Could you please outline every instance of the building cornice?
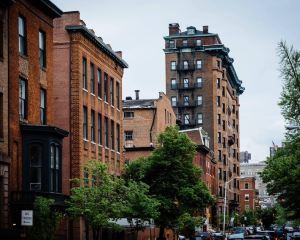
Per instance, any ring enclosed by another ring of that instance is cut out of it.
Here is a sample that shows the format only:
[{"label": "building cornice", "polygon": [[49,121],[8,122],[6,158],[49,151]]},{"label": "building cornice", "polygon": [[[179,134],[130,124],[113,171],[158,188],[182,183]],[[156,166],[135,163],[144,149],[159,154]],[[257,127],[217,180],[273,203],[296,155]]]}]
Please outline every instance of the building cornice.
[{"label": "building cornice", "polygon": [[68,32],[79,32],[81,33],[91,41],[101,50],[104,52],[120,65],[120,66],[124,68],[128,68],[128,64],[121,58],[111,49],[102,41],[91,31],[83,25],[70,25],[65,27]]}]

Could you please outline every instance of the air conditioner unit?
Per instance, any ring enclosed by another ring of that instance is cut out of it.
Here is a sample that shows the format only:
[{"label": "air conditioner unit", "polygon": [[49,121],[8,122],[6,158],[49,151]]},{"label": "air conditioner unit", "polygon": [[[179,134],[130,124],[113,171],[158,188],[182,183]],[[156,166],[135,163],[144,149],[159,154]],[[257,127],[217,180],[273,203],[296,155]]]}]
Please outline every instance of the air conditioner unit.
[{"label": "air conditioner unit", "polygon": [[30,183],[30,191],[41,191],[41,183]]}]

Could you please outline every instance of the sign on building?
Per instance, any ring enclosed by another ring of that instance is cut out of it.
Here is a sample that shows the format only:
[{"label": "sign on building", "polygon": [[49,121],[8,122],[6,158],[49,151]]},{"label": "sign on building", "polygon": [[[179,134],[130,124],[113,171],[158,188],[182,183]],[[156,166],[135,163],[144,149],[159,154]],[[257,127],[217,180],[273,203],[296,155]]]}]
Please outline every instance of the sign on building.
[{"label": "sign on building", "polygon": [[32,226],[33,224],[33,211],[31,210],[22,210],[21,213],[21,226]]}]

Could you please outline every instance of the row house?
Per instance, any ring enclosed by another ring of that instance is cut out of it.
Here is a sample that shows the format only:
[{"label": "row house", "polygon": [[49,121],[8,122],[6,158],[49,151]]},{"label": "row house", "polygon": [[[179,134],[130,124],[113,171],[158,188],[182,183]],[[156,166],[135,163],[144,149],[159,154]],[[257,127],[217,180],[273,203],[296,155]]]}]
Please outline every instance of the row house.
[{"label": "row house", "polygon": [[[63,156],[66,176],[63,183],[63,191],[70,193],[70,184],[69,179],[76,178],[85,178],[88,185],[92,177],[84,172],[83,165],[89,160],[98,160],[106,164],[110,173],[119,176],[123,165],[123,147],[122,133],[123,129],[122,118],[122,78],[124,70],[128,65],[122,58],[122,53],[113,51],[109,44],[105,44],[101,37],[97,36],[92,29],[88,29],[85,23],[81,20],[79,11],[64,12],[61,17],[54,20],[54,79],[53,90],[54,108],[55,116],[54,123],[58,126],[70,132],[69,137],[64,139],[64,149]],[[82,221],[73,224],[74,230],[71,237],[73,239],[84,239],[84,235],[85,227]]]}]

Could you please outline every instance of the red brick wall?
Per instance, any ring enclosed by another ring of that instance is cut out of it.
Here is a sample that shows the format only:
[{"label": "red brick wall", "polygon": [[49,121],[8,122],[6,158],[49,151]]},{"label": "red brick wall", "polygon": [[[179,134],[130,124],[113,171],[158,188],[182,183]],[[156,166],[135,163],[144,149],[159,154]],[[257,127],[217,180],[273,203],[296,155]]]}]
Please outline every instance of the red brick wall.
[{"label": "red brick wall", "polygon": [[[241,213],[245,211],[247,209],[255,210],[256,209],[255,202],[256,191],[255,188],[255,179],[254,177],[251,177],[247,178],[241,178],[240,181],[240,211]],[[247,200],[245,196],[247,194],[249,195],[249,199]],[[248,184],[248,188],[247,190],[245,186],[247,184]]]}]

